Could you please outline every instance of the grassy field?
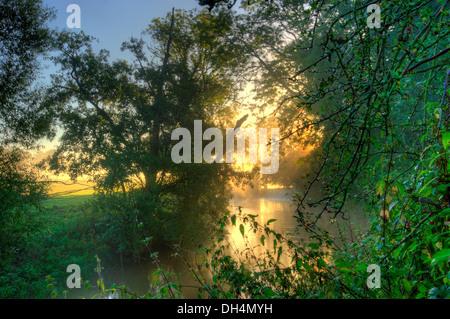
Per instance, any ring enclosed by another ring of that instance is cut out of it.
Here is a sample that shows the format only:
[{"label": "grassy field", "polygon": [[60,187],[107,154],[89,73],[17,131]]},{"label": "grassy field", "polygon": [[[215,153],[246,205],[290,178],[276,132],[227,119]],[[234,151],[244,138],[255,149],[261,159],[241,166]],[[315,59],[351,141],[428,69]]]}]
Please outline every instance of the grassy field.
[{"label": "grassy field", "polygon": [[56,229],[60,227],[66,227],[64,225],[70,220],[76,223],[76,221],[84,218],[89,209],[80,208],[94,198],[92,194],[90,195],[81,195],[59,196],[52,196],[48,199],[43,201],[42,204],[43,211],[41,216],[45,226],[43,227],[50,229]]},{"label": "grassy field", "polygon": [[74,209],[82,205],[92,199],[94,195],[90,194],[88,195],[81,195],[59,196],[53,196],[43,202],[43,207],[47,209],[60,210],[67,210]]}]

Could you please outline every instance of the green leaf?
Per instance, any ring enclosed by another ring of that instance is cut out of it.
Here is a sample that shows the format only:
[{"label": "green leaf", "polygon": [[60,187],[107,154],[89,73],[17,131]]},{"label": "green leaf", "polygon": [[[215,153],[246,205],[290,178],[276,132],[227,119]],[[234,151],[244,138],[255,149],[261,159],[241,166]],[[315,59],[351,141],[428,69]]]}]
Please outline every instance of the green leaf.
[{"label": "green leaf", "polygon": [[236,215],[232,215],[231,218],[232,225],[235,226],[236,224]]},{"label": "green leaf", "polygon": [[450,287],[446,285],[443,286],[438,288],[437,287],[431,288],[428,294],[428,298],[431,299],[449,299],[450,297]]},{"label": "green leaf", "polygon": [[276,221],[278,219],[271,219],[265,224],[269,225],[271,223]]},{"label": "green leaf", "polygon": [[340,270],[341,272],[354,274],[355,272],[352,270],[348,268],[344,267],[340,268]]},{"label": "green leaf", "polygon": [[277,295],[273,290],[269,288],[265,288],[264,290],[264,294],[267,298],[271,298]]},{"label": "green leaf", "polygon": [[428,291],[427,287],[422,284],[418,287],[419,292],[423,294],[427,293],[427,289]]},{"label": "green leaf", "polygon": [[303,268],[304,266],[305,270],[309,271],[307,272],[311,271],[311,266],[309,264],[305,263],[303,263]]},{"label": "green leaf", "polygon": [[444,133],[442,138],[444,149],[446,150],[450,141],[450,132],[445,132],[447,133]]},{"label": "green leaf", "polygon": [[265,236],[263,235],[261,235],[260,240],[261,243],[264,247],[265,241]]},{"label": "green leaf", "polygon": [[379,181],[376,185],[376,191],[377,195],[382,196],[384,192],[386,184],[387,183],[383,180]]},{"label": "green leaf", "polygon": [[441,249],[434,255],[432,261],[435,262],[444,261],[442,260],[448,261],[450,257],[450,249]]},{"label": "green leaf", "polygon": [[244,225],[242,224],[240,224],[239,229],[242,236],[244,236]]},{"label": "green leaf", "polygon": [[427,197],[431,195],[432,193],[432,188],[430,187],[424,187],[424,188],[420,190],[419,195],[420,193],[423,197]]},{"label": "green leaf", "polygon": [[357,271],[366,271],[368,266],[367,263],[362,263],[364,264],[361,264],[354,269]]},{"label": "green leaf", "polygon": [[412,286],[411,282],[406,279],[403,279],[403,281],[404,287],[407,292],[411,292],[412,288]]},{"label": "green leaf", "polygon": [[281,245],[278,249],[277,258],[277,263],[278,263],[282,254],[283,248],[282,250],[282,246]]},{"label": "green leaf", "polygon": [[326,262],[322,259],[318,259],[317,262],[318,267],[324,267],[326,266]]}]

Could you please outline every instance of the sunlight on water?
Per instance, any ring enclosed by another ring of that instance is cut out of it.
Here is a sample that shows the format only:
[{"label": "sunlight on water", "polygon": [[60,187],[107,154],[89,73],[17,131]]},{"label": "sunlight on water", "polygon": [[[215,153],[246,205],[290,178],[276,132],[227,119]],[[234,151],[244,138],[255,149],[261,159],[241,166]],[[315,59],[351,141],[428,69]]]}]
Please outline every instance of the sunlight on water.
[{"label": "sunlight on water", "polygon": [[[286,189],[274,189],[265,193],[264,197],[259,197],[247,199],[234,199],[231,203],[230,209],[232,214],[241,215],[257,215],[254,221],[263,226],[270,221],[270,228],[282,235],[284,238],[292,240],[296,244],[303,247],[314,241],[310,238],[311,234],[306,232],[303,227],[300,227],[296,218],[296,206],[292,199],[293,191]],[[269,237],[262,231],[253,232],[250,228],[250,224],[244,224],[244,237],[240,230],[241,221],[237,217],[236,222],[236,226],[228,226],[229,234],[228,239],[237,256],[243,257],[253,252],[253,256],[260,257],[266,251],[276,255],[276,251],[274,248],[274,236]],[[347,241],[352,241],[351,233],[345,231],[348,227],[366,229],[368,225],[368,217],[359,212],[357,209],[353,209],[350,218],[346,221],[339,216],[334,220],[330,220],[329,216],[324,215],[317,223],[317,226],[327,229],[334,239],[336,244],[340,245]],[[284,266],[290,265],[291,257],[286,253],[288,244],[282,244],[283,250],[280,260]],[[318,213],[320,209],[312,209],[311,213]],[[265,235],[264,246],[261,240],[261,235]],[[346,232],[341,239],[341,231]],[[276,249],[281,245],[278,242]]]},{"label": "sunlight on water", "polygon": [[[305,232],[303,228],[299,227],[295,217],[296,207],[292,199],[293,191],[289,189],[271,189],[262,196],[249,198],[237,197],[232,200],[229,207],[231,214],[246,214],[257,215],[254,220],[263,226],[272,219],[277,220],[270,223],[270,228],[303,247],[311,242],[310,235]],[[250,259],[262,257],[265,252],[271,252],[275,257],[278,250],[274,250],[273,236],[268,236],[263,232],[252,233],[249,224],[244,225],[244,237],[240,230],[241,219],[237,218],[235,227],[230,223],[227,229],[229,233],[226,239],[230,245],[229,253],[239,260],[244,262],[246,256]],[[105,287],[114,284],[118,286],[123,285],[141,295],[145,294],[153,286],[155,267],[154,262],[150,261],[145,263],[137,264],[130,262],[124,265],[123,271],[119,265],[105,267],[104,275]],[[186,286],[183,291],[183,298],[197,298],[197,289],[191,287],[198,286],[186,265],[178,258],[171,257],[172,252],[160,252],[160,259],[169,272],[180,274],[180,283]],[[348,225],[349,221],[338,220],[332,224],[327,217],[318,221],[318,225],[327,228],[334,237],[338,238],[339,228]],[[353,211],[351,223],[355,226],[364,227],[368,222],[367,217],[361,213]],[[94,289],[80,291],[70,293],[69,298],[90,298],[98,292]],[[281,267],[288,267],[291,262],[291,257],[288,253],[286,244],[282,244],[284,253],[280,256]],[[263,246],[260,240],[262,234],[265,235],[265,241]],[[276,249],[280,246],[278,242]],[[109,296],[113,298],[118,296]]]}]

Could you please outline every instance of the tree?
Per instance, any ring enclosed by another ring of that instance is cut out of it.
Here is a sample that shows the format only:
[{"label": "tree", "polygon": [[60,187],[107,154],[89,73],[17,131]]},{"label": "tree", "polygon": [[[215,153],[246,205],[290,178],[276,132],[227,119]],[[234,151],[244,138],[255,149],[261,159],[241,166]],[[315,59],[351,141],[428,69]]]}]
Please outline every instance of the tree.
[{"label": "tree", "polygon": [[[373,215],[370,233],[335,254],[336,276],[346,275],[343,270],[351,269],[353,274],[358,273],[358,266],[367,263],[377,264],[384,269],[382,289],[377,291],[356,292],[365,285],[354,276],[347,281],[355,290],[348,289],[341,295],[357,297],[388,297],[405,296],[422,298],[436,289],[430,289],[447,283],[449,249],[448,224],[449,199],[448,176],[448,118],[449,44],[448,1],[393,1],[380,3],[382,22],[380,28],[370,28],[367,22],[370,1],[297,1],[282,0],[269,3],[257,1],[248,16],[262,17],[261,21],[277,21],[273,29],[295,20],[306,22],[304,32],[292,32],[297,50],[305,56],[290,73],[289,79],[306,85],[297,91],[297,115],[284,136],[302,135],[311,129],[319,133],[320,143],[313,173],[304,192],[299,194],[297,212],[300,225],[314,225],[323,214],[332,219],[341,214],[346,217],[352,214],[347,203],[354,202]],[[321,207],[321,213],[311,218],[309,212],[312,207]],[[316,238],[320,230],[302,226]],[[324,195],[313,198],[318,186]],[[304,10],[290,10],[300,4]],[[277,18],[282,13],[285,17],[282,21]],[[290,35],[292,26],[284,31]]]},{"label": "tree", "polygon": [[[241,5],[249,10],[235,21],[242,51],[254,59],[254,81],[259,94],[256,98],[267,103],[259,103],[263,108],[272,107],[274,117],[284,132],[284,138],[297,137],[296,142],[309,143],[321,140],[327,154],[323,159],[324,166],[332,165],[331,157],[342,158],[342,152],[353,150],[348,156],[354,159],[350,166],[356,165],[354,174],[345,173],[343,184],[350,185],[354,182],[362,160],[356,160],[362,156],[365,162],[369,157],[359,150],[372,143],[369,137],[376,132],[384,131],[389,136],[387,123],[382,120],[375,127],[366,123],[369,118],[366,107],[372,98],[380,98],[378,93],[396,81],[409,75],[422,79],[420,68],[427,65],[426,72],[440,72],[444,76],[444,66],[448,61],[448,51],[446,37],[448,30],[445,25],[446,11],[441,12],[447,5],[433,2],[413,3],[406,7],[404,2],[382,7],[386,14],[384,25],[379,29],[369,29],[367,23],[369,2],[351,2],[295,1],[286,0],[282,1],[253,1],[250,7],[245,0]],[[389,96],[405,94],[396,100],[394,112],[381,113],[377,111],[375,115],[396,116],[394,121],[405,120],[401,116],[408,108],[405,104],[425,95],[415,95],[418,91],[409,89],[401,91],[395,86],[388,88]],[[389,75],[385,81],[373,77],[373,72],[386,72],[395,66],[399,68],[397,76]],[[422,18],[433,19],[430,23],[424,25],[424,31],[414,35],[414,23]],[[403,128],[393,136],[407,136],[407,143],[414,142],[415,136]],[[426,77],[427,89],[425,96],[430,99],[429,87],[435,87],[430,83],[437,77],[432,73]],[[350,136],[357,141],[354,145],[347,140]],[[360,111],[365,116],[354,118]],[[361,132],[368,135],[361,139]],[[347,187],[340,187],[339,194]],[[403,13],[393,14],[395,10]],[[418,59],[420,53],[424,59]],[[362,127],[356,123],[365,123]],[[349,130],[345,135],[342,130]]]},{"label": "tree", "polygon": [[[32,290],[31,286],[37,286],[40,278],[34,277],[33,262],[30,252],[30,246],[35,243],[36,235],[42,228],[42,211],[40,203],[45,197],[47,192],[47,184],[38,182],[39,176],[38,172],[26,164],[27,154],[23,151],[17,148],[11,150],[0,147],[0,233],[0,297],[7,298],[29,297]],[[32,285],[28,278],[36,278],[36,283]]]},{"label": "tree", "polygon": [[0,5],[0,119],[1,127],[0,132],[3,142],[21,142],[29,146],[36,139],[50,133],[51,112],[44,108],[40,108],[36,102],[41,99],[40,91],[30,89],[38,73],[39,65],[38,59],[44,55],[51,48],[53,31],[46,25],[54,16],[54,11],[43,5],[42,1],[26,0],[3,0]]},{"label": "tree", "polygon": [[[321,143],[322,130],[304,130],[300,133],[295,129],[304,122],[314,120],[321,106],[315,105],[306,112],[299,112],[298,105],[301,101],[302,92],[313,89],[319,85],[327,75],[330,67],[336,64],[335,60],[328,65],[324,63],[314,70],[315,72],[294,81],[292,76],[295,69],[306,67],[321,51],[319,43],[310,40],[310,29],[312,25],[317,38],[321,37],[326,31],[326,26],[313,26],[318,17],[315,11],[305,10],[309,1],[295,1],[242,1],[242,8],[244,13],[234,13],[233,18],[233,27],[228,39],[229,44],[244,59],[245,69],[243,75],[253,92],[252,99],[246,101],[249,112],[256,116],[258,127],[279,127],[284,134],[281,143],[281,166],[278,173],[272,175],[260,176],[261,183],[271,183],[288,186],[299,186],[303,183],[301,177],[307,175],[310,169],[304,165],[302,167],[294,164],[313,149],[317,149]],[[332,12],[321,13],[321,20],[325,21],[335,14]],[[295,174],[292,167],[296,165]]]},{"label": "tree", "polygon": [[[0,168],[0,224],[2,225],[0,233],[0,279],[2,283],[9,282],[12,278],[19,277],[23,269],[25,254],[34,233],[40,225],[38,214],[40,201],[45,197],[47,190],[47,184],[38,182],[39,174],[26,163],[27,154],[18,148],[16,144],[29,147],[38,139],[43,136],[52,136],[51,128],[52,114],[50,110],[39,104],[42,99],[42,95],[39,89],[32,87],[38,75],[39,61],[51,48],[53,31],[46,25],[54,16],[53,11],[43,5],[42,1],[28,0],[1,0],[0,5]],[[14,294],[8,286],[0,293],[9,297]]]},{"label": "tree", "polygon": [[148,194],[150,202],[166,203],[160,208],[175,207],[176,211],[170,218],[188,218],[201,221],[225,207],[230,180],[240,178],[229,165],[216,163],[210,164],[174,164],[171,158],[171,149],[175,142],[171,140],[171,133],[176,128],[183,127],[192,130],[195,120],[202,119],[204,128],[229,121],[234,112],[232,101],[234,86],[233,70],[237,69],[234,53],[227,48],[224,37],[229,28],[230,20],[226,11],[210,16],[203,12],[188,12],[175,10],[164,19],[155,19],[146,31],[146,35],[150,36],[150,42],[134,38],[123,44],[123,49],[131,51],[135,57],[133,63],[119,60],[110,63],[106,49],[94,54],[90,44],[91,38],[83,34],[61,34],[58,40],[58,48],[63,53],[54,59],[62,71],[54,76],[53,84],[47,95],[47,100],[57,111],[64,130],[61,142],[50,163],[50,168],[58,172],[68,172],[74,180],[84,174],[93,175],[100,189],[110,191],[139,189]]},{"label": "tree", "polygon": [[235,5],[236,1],[237,0],[200,0],[198,1],[201,6],[208,6],[208,10],[211,11],[212,11],[217,4],[223,3],[227,4],[228,8],[232,8]]}]

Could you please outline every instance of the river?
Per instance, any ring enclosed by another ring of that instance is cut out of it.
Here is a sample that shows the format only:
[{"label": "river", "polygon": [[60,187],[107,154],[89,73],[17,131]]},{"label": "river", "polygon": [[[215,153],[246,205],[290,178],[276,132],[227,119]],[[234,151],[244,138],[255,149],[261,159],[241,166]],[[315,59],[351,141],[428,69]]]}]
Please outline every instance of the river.
[{"label": "river", "polygon": [[[263,225],[273,218],[277,220],[270,224],[271,228],[283,235],[289,236],[294,241],[308,241],[309,235],[304,232],[298,232],[297,222],[294,216],[296,207],[292,200],[293,191],[286,189],[268,189],[264,196],[244,197],[234,197],[230,204],[230,211],[235,214],[244,213],[258,216],[254,219]],[[105,267],[102,274],[106,289],[115,283],[118,287],[123,285],[140,295],[146,294],[156,278],[155,272],[157,268],[153,262],[142,263],[138,264],[131,261],[123,260],[123,267],[119,264],[114,266],[109,265]],[[173,257],[171,252],[162,252],[159,256],[165,270],[175,274],[180,274],[180,283],[184,286],[181,298],[197,298],[198,285],[185,263],[178,257]],[[359,228],[363,230],[367,229],[369,221],[368,216],[361,213],[356,208],[350,215],[351,219],[345,220],[338,217],[335,221],[331,221],[328,215],[318,221],[317,225],[326,228],[334,238],[338,238],[341,230],[350,226]],[[245,242],[256,248],[256,252],[262,248],[259,235],[248,234],[245,241],[243,237],[239,229],[239,224],[237,220],[236,226],[228,225],[229,234],[227,239],[237,251],[245,250]],[[73,289],[68,293],[67,298],[91,298],[98,293],[98,288],[82,289]],[[352,240],[353,233],[349,232],[345,235],[346,240]],[[92,282],[94,284],[96,280],[94,275]]]}]

